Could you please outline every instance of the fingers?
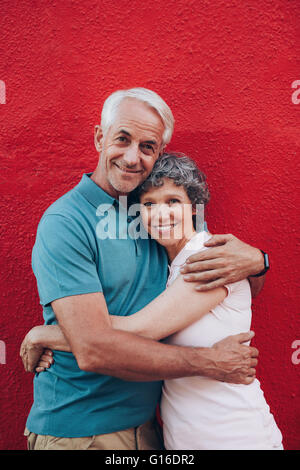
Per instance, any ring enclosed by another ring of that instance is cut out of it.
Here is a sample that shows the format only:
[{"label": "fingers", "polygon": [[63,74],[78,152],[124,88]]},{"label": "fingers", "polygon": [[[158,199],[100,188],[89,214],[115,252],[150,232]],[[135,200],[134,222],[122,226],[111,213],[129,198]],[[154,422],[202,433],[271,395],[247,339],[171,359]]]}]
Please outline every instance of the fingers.
[{"label": "fingers", "polygon": [[213,269],[215,270],[201,271],[191,271],[183,273],[183,277],[185,281],[194,282],[204,282],[206,283],[215,281],[223,277],[224,271],[224,269]]},{"label": "fingers", "polygon": [[254,358],[251,358],[250,365],[250,366],[255,368],[257,366],[258,362],[258,360]]},{"label": "fingers", "polygon": [[256,378],[256,369],[254,368],[250,368],[248,369],[242,370],[236,375],[231,376],[228,380],[226,379],[224,380],[230,382],[228,383],[241,384],[248,385],[252,383],[253,383]]},{"label": "fingers", "polygon": [[195,289],[195,290],[199,292],[203,292],[207,291],[212,290],[218,287],[223,287],[228,283],[225,278],[220,278],[218,279],[213,281],[205,284],[196,284]]},{"label": "fingers", "polygon": [[217,280],[219,278],[223,277],[227,278],[234,273],[230,268],[224,264],[223,260],[213,260],[210,262],[203,262],[199,262],[188,265],[184,265],[180,270],[180,272],[183,276],[185,280],[197,282],[205,282]]},{"label": "fingers", "polygon": [[44,354],[40,357],[40,361],[38,362],[42,362],[42,361],[51,365],[54,361],[52,357],[48,355]]},{"label": "fingers", "polygon": [[39,373],[45,371],[43,370],[47,369],[54,363],[53,354],[51,350],[45,350],[42,356],[41,356],[36,368],[35,367],[35,371]]},{"label": "fingers", "polygon": [[230,377],[226,377],[218,380],[224,382],[237,384],[248,385],[252,383],[253,383],[256,378],[256,373],[255,369],[249,369],[249,375],[241,374],[235,375]]},{"label": "fingers", "polygon": [[188,265],[183,266],[180,271],[183,275],[183,279],[188,282],[192,282],[197,283],[196,290],[201,291],[205,291],[209,290],[234,282],[234,278],[235,272],[230,269],[230,267],[226,266],[222,260],[213,260],[209,262],[204,262],[203,265],[199,262]]},{"label": "fingers", "polygon": [[[247,385],[251,384],[254,381],[256,377],[256,366],[258,362],[257,359],[253,358],[251,358],[250,365],[248,369],[243,370],[244,374],[241,383]],[[255,349],[257,348],[252,348]]]},{"label": "fingers", "polygon": [[47,361],[40,360],[38,363],[36,368],[44,368],[42,369],[49,368],[51,366],[51,365],[52,364]]},{"label": "fingers", "polygon": [[231,234],[215,234],[206,242],[203,244],[208,247],[209,247],[213,246],[226,244],[226,243],[234,238],[235,237]]},{"label": "fingers", "polygon": [[248,385],[249,385],[254,382],[254,381],[256,377],[255,376],[251,377],[249,376],[245,378],[243,384]]},{"label": "fingers", "polygon": [[52,357],[53,355],[53,353],[51,349],[45,349],[43,353],[43,355],[47,355]]},{"label": "fingers", "polygon": [[258,349],[254,347],[250,347],[250,353],[252,358],[258,357],[259,353]]},{"label": "fingers", "polygon": [[213,247],[208,250],[202,250],[194,254],[187,258],[186,262],[187,264],[188,265],[192,263],[201,262],[201,264],[205,261],[214,260],[223,258],[224,254],[225,254],[224,249],[223,247]]},{"label": "fingers", "polygon": [[[254,331],[250,331],[248,332],[242,333],[235,335],[234,334],[234,338],[236,338],[238,342],[242,344],[242,343],[250,341],[255,335]],[[251,348],[254,349],[256,348]],[[257,352],[258,354],[258,351]]]}]

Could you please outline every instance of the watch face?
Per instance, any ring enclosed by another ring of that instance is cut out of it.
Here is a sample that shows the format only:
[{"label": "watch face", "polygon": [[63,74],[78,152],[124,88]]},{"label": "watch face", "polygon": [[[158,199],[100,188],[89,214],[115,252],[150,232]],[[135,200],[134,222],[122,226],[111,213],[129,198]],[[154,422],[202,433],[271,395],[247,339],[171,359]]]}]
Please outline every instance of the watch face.
[{"label": "watch face", "polygon": [[269,269],[270,265],[269,267],[269,258],[267,253],[264,253],[265,267],[265,269]]},{"label": "watch face", "polygon": [[266,253],[262,250],[260,250],[263,255],[264,259],[264,268],[260,273],[250,276],[253,277],[258,277],[262,276],[268,271],[270,267],[269,262],[269,257],[267,253]]}]

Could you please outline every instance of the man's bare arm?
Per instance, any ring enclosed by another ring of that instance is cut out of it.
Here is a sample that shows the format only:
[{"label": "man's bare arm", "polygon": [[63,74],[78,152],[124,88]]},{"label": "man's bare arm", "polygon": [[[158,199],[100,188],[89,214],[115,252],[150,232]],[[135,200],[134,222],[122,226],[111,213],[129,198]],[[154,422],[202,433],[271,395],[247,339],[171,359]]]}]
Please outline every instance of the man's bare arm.
[{"label": "man's bare arm", "polygon": [[204,373],[206,364],[209,359],[209,351],[203,351],[204,355],[200,353],[197,364],[197,352],[192,349],[176,347],[176,351],[170,346],[161,344],[146,338],[112,328],[106,303],[102,293],[96,293],[62,298],[51,303],[63,333],[69,343],[71,349],[77,360],[79,366],[82,370],[114,376],[127,380],[153,381],[165,378],[174,378]]},{"label": "man's bare arm", "polygon": [[265,281],[266,275],[264,275],[260,277],[253,277],[249,276],[248,279],[250,285],[252,297],[253,298],[257,297],[258,295],[261,291],[264,285]]},{"label": "man's bare arm", "polygon": [[193,348],[167,345],[123,331],[114,330],[111,324],[103,294],[97,293],[68,297],[54,301],[52,305],[63,334],[77,360],[79,367],[84,370],[118,377],[125,380],[144,381],[151,381],[172,378],[201,375],[228,382],[249,384],[254,380],[258,351],[254,348],[241,344],[250,340],[253,335],[249,333],[228,337],[213,348]]}]

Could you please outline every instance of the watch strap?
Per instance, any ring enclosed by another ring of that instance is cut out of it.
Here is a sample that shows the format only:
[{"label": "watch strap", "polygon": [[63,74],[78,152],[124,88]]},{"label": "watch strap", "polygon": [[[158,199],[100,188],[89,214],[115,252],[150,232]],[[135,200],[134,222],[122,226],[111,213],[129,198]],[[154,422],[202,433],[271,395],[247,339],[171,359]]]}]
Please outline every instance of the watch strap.
[{"label": "watch strap", "polygon": [[269,270],[270,266],[269,261],[269,257],[267,253],[262,250],[260,250],[263,255],[264,259],[264,268],[260,273],[253,275],[249,276],[252,277],[260,277],[262,276]]}]

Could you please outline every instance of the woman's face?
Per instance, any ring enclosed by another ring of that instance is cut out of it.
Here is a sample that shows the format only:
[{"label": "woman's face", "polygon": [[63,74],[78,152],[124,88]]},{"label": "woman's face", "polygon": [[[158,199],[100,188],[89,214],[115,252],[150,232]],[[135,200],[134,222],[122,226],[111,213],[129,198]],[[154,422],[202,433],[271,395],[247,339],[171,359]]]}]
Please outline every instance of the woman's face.
[{"label": "woman's face", "polygon": [[193,209],[192,204],[183,186],[176,186],[172,179],[164,178],[162,187],[151,187],[147,192],[142,194],[140,198],[141,208],[141,214],[144,226],[150,235],[166,248],[174,246],[181,241],[189,240],[194,233],[192,214],[196,212]]}]

